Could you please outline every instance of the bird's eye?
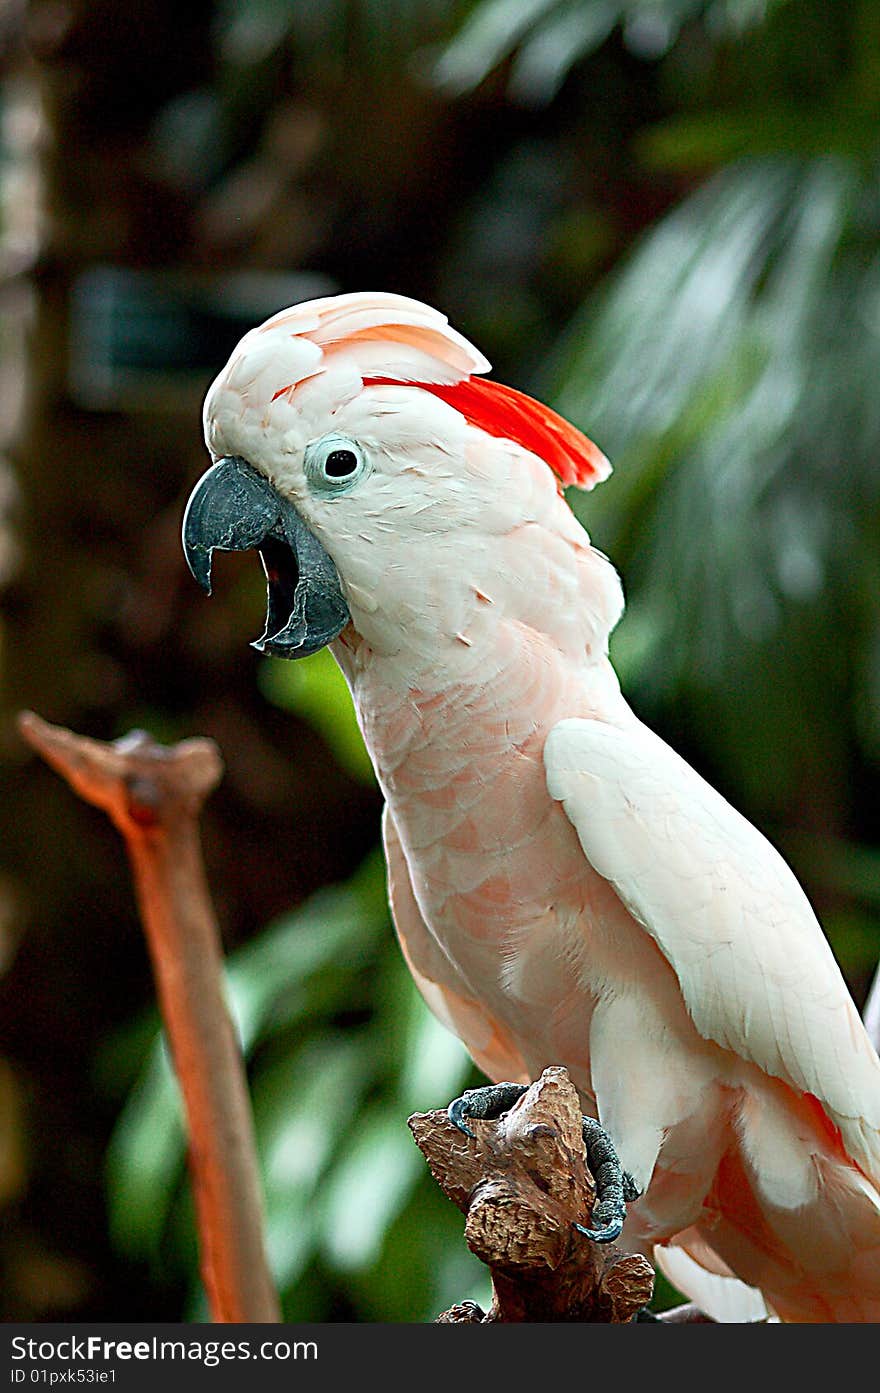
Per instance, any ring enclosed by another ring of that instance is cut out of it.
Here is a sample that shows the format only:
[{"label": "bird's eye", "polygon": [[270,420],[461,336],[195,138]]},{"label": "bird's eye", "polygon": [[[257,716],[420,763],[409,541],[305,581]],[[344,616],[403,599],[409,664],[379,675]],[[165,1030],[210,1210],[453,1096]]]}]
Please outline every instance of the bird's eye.
[{"label": "bird's eye", "polygon": [[364,451],[359,443],[347,437],[334,433],[312,442],[306,447],[304,461],[306,477],[314,490],[325,493],[339,493],[351,487],[361,479],[368,470],[368,462]]},{"label": "bird's eye", "polygon": [[341,479],[347,478],[357,470],[359,461],[357,455],[351,449],[338,449],[332,451],[326,458],[324,465],[324,472],[327,477]]}]

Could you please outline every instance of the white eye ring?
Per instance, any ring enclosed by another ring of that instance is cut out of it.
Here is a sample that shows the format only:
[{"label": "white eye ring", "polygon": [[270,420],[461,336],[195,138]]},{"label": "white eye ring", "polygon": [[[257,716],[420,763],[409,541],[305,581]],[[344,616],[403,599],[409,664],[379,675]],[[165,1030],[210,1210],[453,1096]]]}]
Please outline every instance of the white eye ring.
[{"label": "white eye ring", "polygon": [[304,468],[306,477],[313,490],[323,493],[337,494],[351,489],[369,470],[369,462],[363,449],[357,441],[338,433],[331,433],[307,444],[304,455]]}]

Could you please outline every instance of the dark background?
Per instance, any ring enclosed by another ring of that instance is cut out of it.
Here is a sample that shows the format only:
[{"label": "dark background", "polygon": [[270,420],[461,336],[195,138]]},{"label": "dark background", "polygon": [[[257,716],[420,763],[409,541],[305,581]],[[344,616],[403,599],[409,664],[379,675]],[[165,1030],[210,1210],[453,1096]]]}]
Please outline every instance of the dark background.
[{"label": "dark background", "polygon": [[616,464],[612,480],[572,505],[624,574],[629,604],[612,652],[632,703],[783,848],[814,899],[857,1001],[862,1002],[878,954],[880,689],[880,180],[880,9],[867,0],[256,0],[8,0],[0,9],[0,544],[2,692],[0,834],[0,1309],[5,1320],[180,1319],[203,1316],[177,1103],[156,1033],[152,985],[118,836],[23,748],[13,721],[21,707],[104,739],[142,726],[164,741],[204,733],[220,742],[228,771],[204,818],[205,854],[230,961],[230,986],[248,1058],[267,1195],[269,1246],[289,1319],[423,1320],[486,1287],[454,1212],[434,1189],[404,1124],[408,1112],[443,1104],[474,1076],[460,1047],[427,1018],[390,937],[377,844],[380,805],[339,678],[326,654],[298,666],[261,658],[247,646],[263,619],[262,580],[252,558],[224,557],[210,605],[186,573],[178,541],[182,506],[205,461],[198,414],[206,386],[243,330],[285,304],[326,291],[383,288],[430,300],[488,353],[498,377],[553,402],[598,441]]}]

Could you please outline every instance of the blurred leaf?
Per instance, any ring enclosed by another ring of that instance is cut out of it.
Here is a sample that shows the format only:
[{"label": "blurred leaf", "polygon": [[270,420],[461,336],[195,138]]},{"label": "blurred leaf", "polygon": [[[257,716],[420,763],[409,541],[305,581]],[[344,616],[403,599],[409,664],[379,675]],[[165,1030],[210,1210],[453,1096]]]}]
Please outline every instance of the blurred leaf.
[{"label": "blurred leaf", "polygon": [[[584,313],[563,348],[557,400],[562,409],[595,435],[616,462],[618,475],[593,497],[571,500],[599,540],[624,566],[639,621],[645,678],[653,667],[666,693],[683,681],[730,691],[727,667],[732,653],[779,637],[783,607],[820,607],[839,554],[840,533],[830,516],[848,509],[852,475],[842,475],[836,462],[844,456],[843,432],[829,419],[819,381],[826,378],[830,353],[838,364],[834,379],[839,401],[848,376],[839,369],[844,357],[863,357],[868,345],[863,339],[857,352],[840,332],[841,254],[859,187],[856,170],[838,161],[789,162],[745,161],[718,175],[648,234],[595,307]],[[796,643],[799,631],[789,619],[785,633]],[[789,674],[780,661],[775,685]]]},{"label": "blurred leaf", "polygon": [[597,48],[617,25],[622,24],[625,44],[639,58],[656,61],[674,45],[686,23],[704,15],[715,40],[727,34],[738,35],[762,23],[770,11],[789,0],[479,0],[446,47],[434,68],[434,79],[441,88],[456,96],[473,90],[507,59],[514,57],[509,89],[511,97],[533,103],[550,101],[573,66]]},{"label": "blurred leaf", "polygon": [[302,53],[315,59],[345,52],[351,44],[359,59],[387,67],[400,62],[416,45],[444,34],[453,8],[452,0],[320,0],[222,0],[218,7],[217,29],[223,51],[229,60],[242,65],[255,65],[272,57],[289,40]]},{"label": "blurred leaf", "polygon": [[574,64],[598,48],[611,32],[619,17],[620,7],[610,0],[587,7],[582,0],[575,0],[575,3],[560,7],[524,41],[514,63],[510,81],[510,96],[530,106],[549,101],[556,93]]},{"label": "blurred leaf", "polygon": [[354,1271],[346,1275],[366,1320],[383,1322],[430,1321],[457,1301],[472,1299],[487,1310],[491,1300],[491,1283],[487,1269],[469,1250],[464,1240],[464,1217],[443,1195],[427,1174],[427,1165],[420,1156],[423,1174],[405,1207],[389,1227],[374,1265],[364,1271]]},{"label": "blurred leaf", "polygon": [[384,898],[384,872],[378,856],[369,859],[357,876],[345,886],[325,889],[266,931],[259,938],[238,951],[229,960],[227,977],[231,1004],[246,1055],[250,1053],[258,1039],[284,1026],[289,1026],[314,1009],[318,973],[325,968],[331,969],[331,1002],[324,998],[325,1007],[345,997],[346,978],[374,956],[379,936],[387,930],[388,914]]},{"label": "blurred leaf", "polygon": [[401,1051],[400,1074],[397,1086],[397,1094],[403,1112],[425,1111],[435,1107],[444,1107],[462,1091],[474,1067],[461,1041],[443,1026],[426,1008],[418,996],[409,992],[409,1017]]},{"label": "blurred leaf", "polygon": [[308,658],[294,662],[269,657],[259,665],[258,678],[262,692],[270,702],[295,714],[307,722],[320,734],[340,765],[354,777],[367,784],[375,784],[375,775],[358,726],[350,694],[343,675],[329,650],[325,648]]},{"label": "blurred leaf", "polygon": [[343,1271],[362,1269],[377,1259],[388,1227],[401,1209],[423,1169],[423,1161],[411,1138],[402,1115],[385,1107],[375,1106],[360,1115],[354,1125],[347,1150],[324,1187],[319,1204],[323,1251],[334,1266]]},{"label": "blurred leaf", "polygon": [[858,154],[873,144],[877,137],[877,116],[875,110],[852,104],[848,97],[833,105],[825,104],[807,111],[784,105],[757,106],[746,111],[721,111],[672,119],[657,125],[642,134],[637,143],[638,153],[648,165],[666,170],[703,171],[748,155],[788,154],[817,156]]},{"label": "blurred leaf", "polygon": [[286,1054],[258,1075],[253,1092],[255,1122],[263,1164],[266,1199],[267,1238],[271,1265],[277,1281],[285,1288],[295,1281],[311,1258],[318,1235],[313,1201],[324,1183],[325,1172],[371,1078],[371,1060],[359,1033],[316,1035],[300,1051]]},{"label": "blurred leaf", "polygon": [[756,351],[766,337],[761,326],[747,323],[748,309],[775,250],[784,248],[789,211],[797,193],[797,172],[780,160],[726,169],[654,227],[624,264],[595,303],[587,304],[561,346],[556,396],[560,408],[591,427],[616,458],[622,452],[640,453],[678,424],[683,409],[691,406],[707,380],[714,380],[735,352]]},{"label": "blurred leaf", "polygon": [[473,10],[438,60],[434,74],[436,82],[450,93],[460,94],[476,87],[516,46],[537,22],[560,9],[560,0],[482,0]]},{"label": "blurred leaf", "polygon": [[165,1229],[178,1184],[182,1176],[185,1145],[178,1089],[162,1044],[158,1041],[151,1051],[146,1066],[130,1095],[117,1123],[106,1157],[109,1222],[114,1242],[121,1250],[137,1257],[158,1261]]}]

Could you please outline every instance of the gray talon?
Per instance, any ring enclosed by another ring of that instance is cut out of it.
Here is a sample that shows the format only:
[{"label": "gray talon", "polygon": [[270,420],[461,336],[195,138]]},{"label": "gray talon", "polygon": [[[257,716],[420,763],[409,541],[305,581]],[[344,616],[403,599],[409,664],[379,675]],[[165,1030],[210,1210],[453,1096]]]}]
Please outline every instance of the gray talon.
[{"label": "gray talon", "polygon": [[623,1227],[623,1220],[618,1216],[614,1221],[604,1225],[599,1229],[590,1229],[575,1222],[574,1228],[591,1240],[598,1243],[606,1243],[613,1242],[620,1237]]},{"label": "gray talon", "polygon": [[498,1118],[508,1111],[527,1090],[527,1085],[512,1083],[501,1083],[464,1091],[462,1095],[451,1102],[447,1109],[447,1116],[459,1130],[472,1139],[475,1135],[466,1124],[465,1118],[473,1118],[487,1120]]},{"label": "gray talon", "polygon": [[592,1241],[602,1243],[614,1242],[621,1235],[626,1215],[626,1203],[638,1198],[640,1192],[629,1174],[623,1171],[613,1143],[609,1135],[594,1118],[583,1117],[583,1136],[589,1168],[594,1179],[596,1195],[592,1218],[597,1227],[588,1228],[579,1224],[573,1226]]},{"label": "gray talon", "polygon": [[473,1138],[474,1134],[463,1119],[467,1116],[467,1094],[452,1100],[447,1109],[447,1114],[449,1118],[458,1129],[467,1136]]}]

